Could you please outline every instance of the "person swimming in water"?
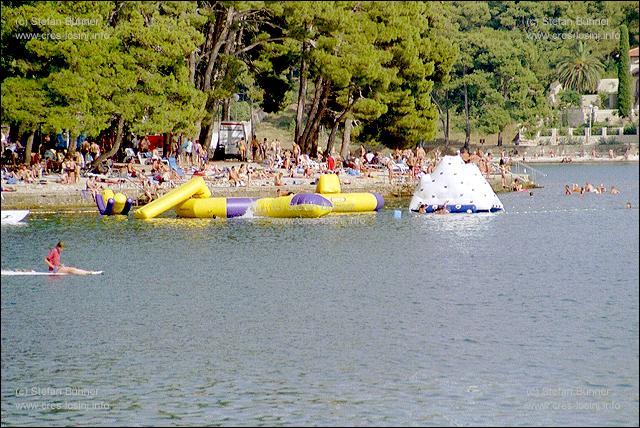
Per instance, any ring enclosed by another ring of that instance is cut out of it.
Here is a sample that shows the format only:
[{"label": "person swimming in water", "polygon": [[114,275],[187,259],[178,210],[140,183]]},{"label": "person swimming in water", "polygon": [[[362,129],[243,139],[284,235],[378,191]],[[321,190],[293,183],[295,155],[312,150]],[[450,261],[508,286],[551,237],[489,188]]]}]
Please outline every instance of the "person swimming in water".
[{"label": "person swimming in water", "polygon": [[434,211],[435,214],[449,214],[449,209],[448,211],[447,205],[448,201],[443,204],[444,205],[439,205]]},{"label": "person swimming in water", "polygon": [[512,184],[512,191],[516,192],[521,191],[523,190],[523,186],[519,179],[517,178],[516,177],[514,181]]},{"label": "person swimming in water", "polygon": [[51,273],[64,273],[78,275],[86,275],[91,274],[91,272],[80,269],[73,267],[69,267],[61,264],[61,253],[64,248],[64,244],[63,241],[59,241],[56,245],[48,254],[44,259]]}]

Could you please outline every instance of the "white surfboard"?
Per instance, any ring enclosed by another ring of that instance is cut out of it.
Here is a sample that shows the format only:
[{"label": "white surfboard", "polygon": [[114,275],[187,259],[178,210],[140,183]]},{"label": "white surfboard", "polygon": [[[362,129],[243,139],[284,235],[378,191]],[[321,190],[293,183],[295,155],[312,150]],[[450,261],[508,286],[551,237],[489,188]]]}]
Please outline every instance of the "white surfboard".
[{"label": "white surfboard", "polygon": [[[3,270],[1,270],[1,275],[4,276],[60,276],[73,275],[66,273],[42,272],[34,271],[35,270],[27,271]],[[98,275],[103,274],[103,271],[89,271],[89,275]],[[82,275],[77,275],[80,276]]]}]

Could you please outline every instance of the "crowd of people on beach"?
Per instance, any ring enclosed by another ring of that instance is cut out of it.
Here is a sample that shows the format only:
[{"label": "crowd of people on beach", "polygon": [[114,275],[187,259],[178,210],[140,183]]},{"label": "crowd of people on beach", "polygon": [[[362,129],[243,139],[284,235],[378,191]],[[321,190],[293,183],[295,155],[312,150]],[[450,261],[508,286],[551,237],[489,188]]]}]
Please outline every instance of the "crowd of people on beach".
[{"label": "crowd of people on beach", "polygon": [[69,150],[60,146],[59,142],[53,142],[49,136],[45,135],[41,144],[39,144],[37,150],[32,151],[27,161],[24,145],[18,140],[13,141],[3,134],[2,139],[2,179],[9,185],[20,182],[28,184],[37,183],[42,183],[45,176],[56,176],[56,182],[62,184],[78,184],[82,173],[93,160],[99,157],[106,147],[100,145],[95,141],[83,140],[78,142],[76,150]]},{"label": "crowd of people on beach", "polygon": [[[15,191],[15,184],[46,184],[52,182],[64,185],[79,185],[84,178],[84,191],[94,194],[106,186],[128,182],[138,187],[142,194],[140,203],[147,203],[195,175],[200,175],[213,186],[224,187],[281,186],[297,184],[313,184],[318,175],[331,172],[342,175],[343,184],[351,184],[353,179],[374,178],[377,182],[395,184],[415,184],[423,174],[431,174],[443,155],[439,148],[427,149],[419,145],[413,149],[373,150],[361,145],[344,157],[332,151],[309,156],[294,142],[287,148],[277,139],[258,138],[254,134],[248,142],[242,139],[238,142],[240,163],[214,162],[210,152],[197,140],[173,137],[164,147],[169,150],[165,155],[158,144],[147,136],[126,135],[119,153],[106,163],[108,167],[106,173],[94,174],[92,162],[112,147],[112,139],[104,137],[97,139],[79,138],[73,151],[63,145],[60,140],[46,135],[31,154],[28,162],[24,161],[25,146],[19,141],[13,141],[3,133],[2,138],[2,191]],[[521,180],[511,175],[511,165],[520,155],[517,148],[509,151],[502,148],[496,158],[490,151],[479,148],[472,150],[462,148],[458,153],[465,163],[474,163],[485,177],[500,176],[503,189],[519,191],[524,187]],[[600,186],[580,186],[571,188],[571,193],[603,193]],[[599,156],[593,148],[591,156]],[[544,149],[540,147],[540,155],[544,155]],[[556,156],[551,149],[549,155]],[[611,149],[608,156],[613,156]]]},{"label": "crowd of people on beach", "polygon": [[[333,151],[311,156],[302,152],[301,148],[294,142],[286,149],[277,138],[270,141],[265,137],[260,141],[255,134],[248,144],[242,138],[238,143],[240,165],[212,161],[208,151],[196,140],[172,138],[167,146],[168,152],[165,157],[157,144],[153,144],[147,136],[128,135],[113,160],[107,161],[108,171],[93,178],[92,162],[111,147],[108,139],[79,141],[73,151],[46,135],[31,155],[29,162],[19,162],[24,155],[24,146],[18,141],[12,141],[3,133],[3,147],[2,172],[3,190],[13,190],[12,184],[46,184],[52,182],[65,185],[78,185],[82,176],[86,178],[84,190],[94,194],[103,186],[121,183],[120,179],[133,182],[145,196],[145,200],[151,200],[184,181],[190,175],[200,175],[215,186],[242,187],[312,183],[320,174],[331,172],[344,175],[344,184],[350,184],[352,179],[373,178],[391,183],[413,184],[424,174],[431,173],[443,155],[439,148],[428,151],[421,146],[411,149],[398,149],[382,152],[361,147],[343,157]],[[471,152],[463,148],[459,153],[466,163],[475,163],[484,175],[500,174],[506,189],[506,178],[510,172],[511,156],[502,149],[498,163],[490,152],[483,152],[479,149]],[[169,165],[170,158],[175,158],[175,164]]]}]

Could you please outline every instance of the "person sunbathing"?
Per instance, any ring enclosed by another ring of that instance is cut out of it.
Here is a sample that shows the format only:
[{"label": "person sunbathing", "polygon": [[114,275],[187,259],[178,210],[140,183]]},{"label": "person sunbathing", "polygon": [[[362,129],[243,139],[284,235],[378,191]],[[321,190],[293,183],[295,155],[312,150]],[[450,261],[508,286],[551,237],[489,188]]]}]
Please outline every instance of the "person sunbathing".
[{"label": "person sunbathing", "polygon": [[307,165],[304,170],[304,177],[307,178],[311,178],[313,175],[313,169],[308,165]]},{"label": "person sunbathing", "polygon": [[137,177],[137,173],[133,165],[133,161],[131,159],[127,165],[127,173],[128,177],[133,178]]},{"label": "person sunbathing", "polygon": [[240,178],[237,171],[236,172],[235,166],[232,166],[229,172],[229,181],[236,187],[240,186],[244,186],[244,183]]},{"label": "person sunbathing", "polygon": [[289,196],[293,194],[294,194],[294,192],[285,190],[277,189],[276,192],[276,197]]},{"label": "person sunbathing", "polygon": [[89,191],[93,194],[94,194],[100,191],[100,189],[95,178],[95,177],[92,176],[87,179],[85,186],[86,186],[86,190]]}]

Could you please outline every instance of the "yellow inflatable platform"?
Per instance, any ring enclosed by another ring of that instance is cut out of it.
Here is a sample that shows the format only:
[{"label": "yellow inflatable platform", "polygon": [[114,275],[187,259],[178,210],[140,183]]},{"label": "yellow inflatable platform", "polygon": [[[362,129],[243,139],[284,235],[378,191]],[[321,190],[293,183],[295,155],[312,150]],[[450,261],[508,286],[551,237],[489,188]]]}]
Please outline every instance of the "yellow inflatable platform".
[{"label": "yellow inflatable platform", "polygon": [[351,213],[379,211],[384,205],[384,199],[380,194],[371,192],[349,193],[342,193],[339,178],[336,174],[324,174],[319,177],[316,187],[316,192],[320,194],[331,202],[333,206],[332,213]]},{"label": "yellow inflatable platform", "polygon": [[219,197],[198,199],[192,198],[178,205],[175,209],[178,216],[188,218],[230,218],[242,216],[253,206],[253,215],[260,217],[293,218],[316,218],[329,214],[332,210],[332,203],[320,195],[314,194],[297,194],[280,197],[252,198]]},{"label": "yellow inflatable platform", "polygon": [[318,194],[308,194],[302,193],[293,195],[271,198],[262,198],[257,200],[254,212],[256,216],[265,217],[287,218],[291,217],[306,218],[315,218],[324,216],[332,212],[333,207],[330,201]]},{"label": "yellow inflatable platform", "polygon": [[249,207],[257,200],[257,198],[221,197],[212,197],[210,198],[191,198],[175,207],[176,214],[180,217],[189,218],[227,218],[238,217],[244,215]]}]

